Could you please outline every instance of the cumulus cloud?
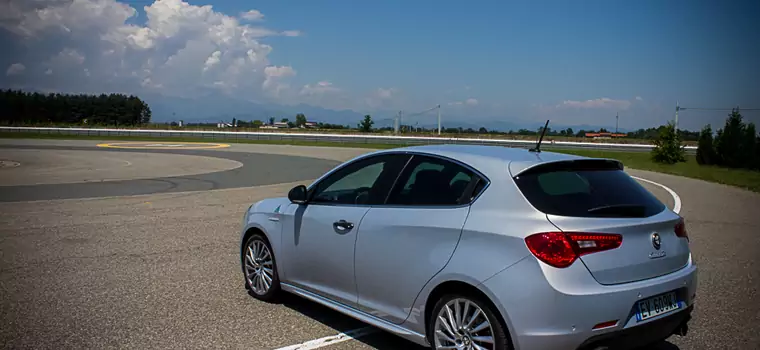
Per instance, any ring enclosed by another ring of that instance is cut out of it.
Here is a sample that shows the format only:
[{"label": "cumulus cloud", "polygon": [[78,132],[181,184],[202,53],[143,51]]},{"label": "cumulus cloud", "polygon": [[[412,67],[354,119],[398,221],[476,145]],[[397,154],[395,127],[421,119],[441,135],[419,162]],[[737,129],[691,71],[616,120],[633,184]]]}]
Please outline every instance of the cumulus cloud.
[{"label": "cumulus cloud", "polygon": [[631,104],[631,102],[626,100],[618,100],[607,98],[600,98],[591,100],[581,101],[566,100],[556,106],[556,108],[580,108],[585,109],[608,108],[627,109]]},{"label": "cumulus cloud", "polygon": [[240,17],[243,19],[250,21],[258,21],[263,20],[264,16],[260,11],[253,9],[248,11],[241,14]]},{"label": "cumulus cloud", "polygon": [[26,68],[23,64],[19,63],[14,63],[9,66],[6,71],[6,75],[11,76],[11,75],[15,75],[23,73]]},{"label": "cumulus cloud", "polygon": [[[22,43],[27,49],[22,52],[13,52],[11,58],[26,69],[25,84],[32,88],[86,91],[103,91],[156,90],[170,95],[189,96],[210,90],[223,91],[240,97],[253,98],[264,96],[277,96],[287,85],[287,79],[295,75],[295,70],[288,66],[278,66],[270,62],[269,56],[273,49],[270,45],[262,43],[261,39],[270,36],[295,36],[301,33],[295,30],[283,31],[241,23],[240,18],[217,12],[210,5],[198,6],[179,0],[158,0],[144,7],[147,19],[143,24],[132,24],[137,12],[133,7],[115,0],[7,0],[0,3],[0,27],[11,33],[12,39]],[[259,11],[251,10],[240,16],[250,22],[264,17]]]}]

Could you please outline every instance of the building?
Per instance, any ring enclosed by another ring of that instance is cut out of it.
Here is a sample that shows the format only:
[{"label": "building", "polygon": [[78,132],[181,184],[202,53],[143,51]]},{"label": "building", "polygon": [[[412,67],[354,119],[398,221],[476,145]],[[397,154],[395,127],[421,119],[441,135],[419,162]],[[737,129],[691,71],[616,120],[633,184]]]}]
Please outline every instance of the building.
[{"label": "building", "polygon": [[597,139],[603,139],[620,138],[625,137],[628,135],[620,133],[602,132],[597,132],[595,133],[585,133],[585,137],[587,137]]}]

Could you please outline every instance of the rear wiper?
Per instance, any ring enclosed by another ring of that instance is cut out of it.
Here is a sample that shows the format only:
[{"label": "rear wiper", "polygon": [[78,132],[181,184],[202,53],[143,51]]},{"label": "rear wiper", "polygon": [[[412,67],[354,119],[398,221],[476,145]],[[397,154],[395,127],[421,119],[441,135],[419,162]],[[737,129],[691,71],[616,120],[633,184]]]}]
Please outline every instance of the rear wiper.
[{"label": "rear wiper", "polygon": [[644,215],[646,208],[645,206],[636,204],[617,204],[615,205],[611,205],[601,206],[593,208],[587,210],[588,213],[603,214],[621,215],[640,216]]}]

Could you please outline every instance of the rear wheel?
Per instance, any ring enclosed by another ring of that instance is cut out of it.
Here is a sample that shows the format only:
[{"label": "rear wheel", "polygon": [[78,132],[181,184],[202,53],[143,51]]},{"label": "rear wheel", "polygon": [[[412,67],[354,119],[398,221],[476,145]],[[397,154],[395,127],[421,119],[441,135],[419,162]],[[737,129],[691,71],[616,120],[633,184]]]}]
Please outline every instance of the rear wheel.
[{"label": "rear wheel", "polygon": [[436,304],[433,310],[431,319],[428,326],[429,341],[433,349],[486,350],[506,350],[511,349],[508,338],[502,324],[490,305],[479,298],[466,295],[449,294],[442,297]]},{"label": "rear wheel", "polygon": [[255,233],[248,238],[243,249],[244,277],[245,277],[246,287],[255,298],[265,301],[270,301],[274,299],[280,290],[280,282],[277,272],[275,259],[270,244],[263,235],[259,233]]}]

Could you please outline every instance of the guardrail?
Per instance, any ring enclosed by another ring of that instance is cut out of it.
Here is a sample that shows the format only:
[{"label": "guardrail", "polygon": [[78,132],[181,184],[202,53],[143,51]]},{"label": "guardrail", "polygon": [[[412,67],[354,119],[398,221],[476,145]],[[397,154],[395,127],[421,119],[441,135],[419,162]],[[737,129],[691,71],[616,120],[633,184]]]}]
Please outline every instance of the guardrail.
[{"label": "guardrail", "polygon": [[[123,136],[156,137],[164,138],[181,137],[193,137],[205,140],[246,140],[279,141],[324,142],[363,144],[419,145],[428,144],[469,144],[492,145],[527,148],[534,146],[536,142],[531,140],[486,139],[478,138],[424,137],[416,136],[397,136],[362,134],[325,134],[303,133],[255,132],[231,131],[160,130],[94,128],[64,128],[42,127],[0,127],[0,131],[7,132],[29,133],[63,135],[76,135],[104,137]],[[650,144],[626,144],[591,142],[555,141],[545,138],[541,147],[545,149],[557,148],[570,149],[586,149],[628,151],[650,151],[654,146]],[[696,146],[686,146],[686,153],[696,153]]]}]

